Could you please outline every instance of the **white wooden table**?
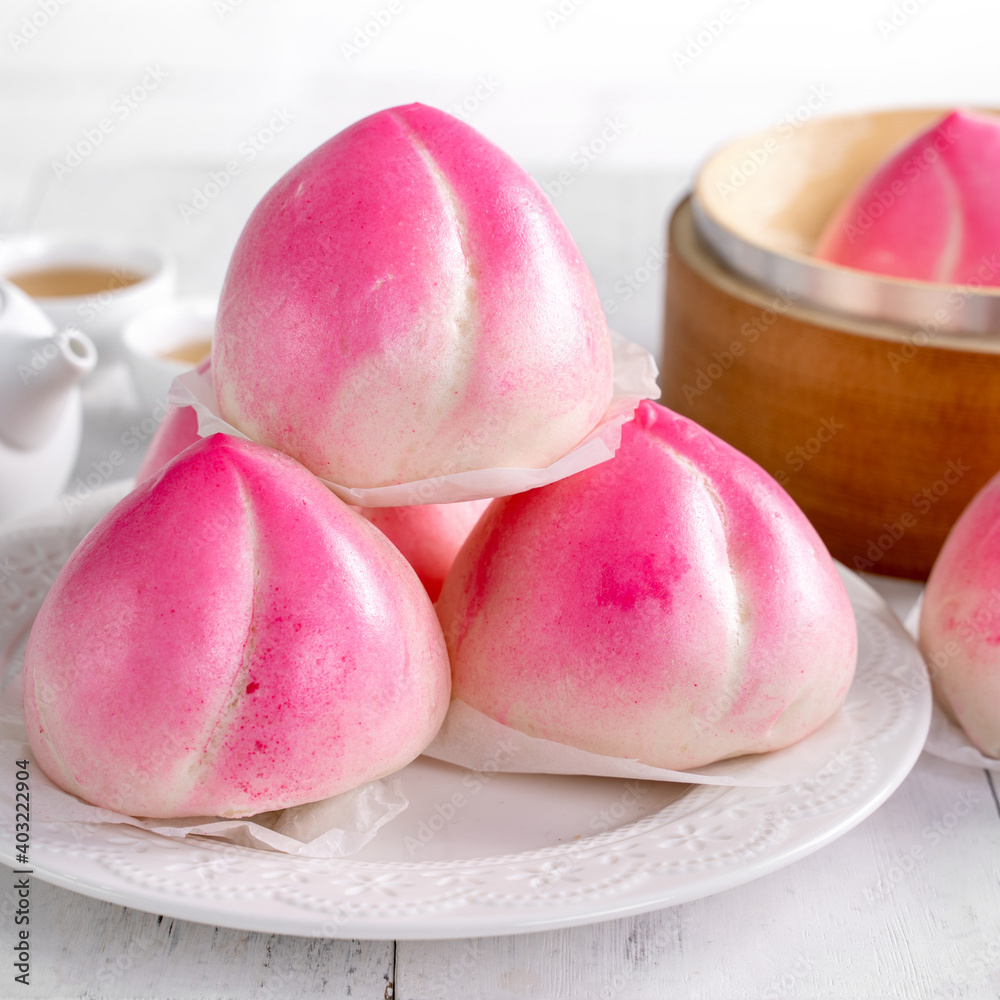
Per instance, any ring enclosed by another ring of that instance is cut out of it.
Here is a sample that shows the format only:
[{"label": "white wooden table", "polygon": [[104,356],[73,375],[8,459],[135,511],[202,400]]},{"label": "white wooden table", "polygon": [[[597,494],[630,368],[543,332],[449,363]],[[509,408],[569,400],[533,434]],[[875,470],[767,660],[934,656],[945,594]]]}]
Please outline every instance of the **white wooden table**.
[{"label": "white wooden table", "polygon": [[[32,986],[14,984],[11,960],[0,962],[0,997],[100,998],[394,997],[398,1000],[458,1000],[516,998],[820,998],[1000,998],[1000,804],[987,774],[923,756],[899,790],[874,815],[832,845],[780,871],[735,890],[651,914],[570,930],[474,940],[382,942],[310,939],[239,931],[162,918],[34,882],[32,900]],[[182,292],[201,293],[218,289],[232,242],[253,203],[275,177],[246,170],[232,190],[191,226],[181,222],[176,205],[206,173],[204,164],[188,170],[85,171],[58,185],[43,172],[10,212],[20,228],[80,228],[130,234],[169,243],[180,256]],[[616,176],[593,173],[557,201],[595,274],[603,298],[618,305],[613,321],[624,333],[654,348],[658,340],[662,270],[656,262],[667,206],[685,185],[685,175]],[[140,413],[121,371],[89,389],[87,436],[78,468],[86,470]],[[912,583],[871,579],[903,616],[920,592]],[[0,947],[10,955],[13,875],[4,871],[0,911]],[[614,287],[650,259],[653,268],[627,299]]]}]

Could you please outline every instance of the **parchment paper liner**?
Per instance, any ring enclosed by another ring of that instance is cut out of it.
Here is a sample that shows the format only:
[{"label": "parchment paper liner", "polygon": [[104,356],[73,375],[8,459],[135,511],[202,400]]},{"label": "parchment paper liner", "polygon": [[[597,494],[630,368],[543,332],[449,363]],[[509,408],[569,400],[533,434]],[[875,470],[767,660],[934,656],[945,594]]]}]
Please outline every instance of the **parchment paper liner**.
[{"label": "parchment paper liner", "polygon": [[[947,715],[935,698],[933,702],[931,722],[927,740],[924,747],[925,751],[947,761],[980,769],[987,769],[1000,773],[1000,759],[988,757],[972,744],[963,729]],[[919,648],[919,623],[923,597],[922,594],[907,616],[904,626]],[[927,663],[928,671],[933,671],[932,665]]]},{"label": "parchment paper liner", "polygon": [[441,731],[424,754],[477,771],[496,771],[615,777],[696,784],[762,786],[781,786],[807,780],[851,745],[851,728],[846,714],[841,708],[816,732],[787,748],[766,753],[740,756],[685,771],[658,768],[629,759],[600,755],[555,742],[531,737],[491,719],[457,698],[452,703]]},{"label": "parchment paper liner", "polygon": [[[620,443],[622,425],[631,420],[640,401],[645,398],[658,399],[660,394],[656,381],[658,370],[652,355],[642,347],[612,332],[611,336],[614,362],[614,395],[604,417],[585,439],[566,454],[544,469],[494,468],[456,473],[433,478],[377,488],[353,488],[321,479],[323,483],[345,502],[362,507],[386,507],[455,502],[511,495],[560,480],[612,458]],[[167,400],[175,406],[193,406],[198,417],[199,431],[202,437],[219,432],[250,440],[247,436],[225,421],[219,413],[210,366],[176,377]]]}]

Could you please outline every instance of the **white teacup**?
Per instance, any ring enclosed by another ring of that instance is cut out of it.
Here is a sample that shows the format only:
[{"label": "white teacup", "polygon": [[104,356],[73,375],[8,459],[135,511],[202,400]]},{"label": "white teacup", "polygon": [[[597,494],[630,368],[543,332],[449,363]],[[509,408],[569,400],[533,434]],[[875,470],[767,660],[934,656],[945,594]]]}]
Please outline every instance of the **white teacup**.
[{"label": "white teacup", "polygon": [[153,306],[128,323],[122,336],[129,364],[140,398],[147,409],[163,411],[171,384],[176,376],[198,366],[210,353],[217,306],[216,299],[179,299]]},{"label": "white teacup", "polygon": [[171,254],[164,249],[123,240],[106,238],[38,233],[9,236],[0,242],[0,274],[26,291],[58,327],[74,326],[88,334],[95,344],[102,362],[113,362],[122,358],[121,335],[126,323],[154,305],[171,300],[176,290],[176,265]]}]

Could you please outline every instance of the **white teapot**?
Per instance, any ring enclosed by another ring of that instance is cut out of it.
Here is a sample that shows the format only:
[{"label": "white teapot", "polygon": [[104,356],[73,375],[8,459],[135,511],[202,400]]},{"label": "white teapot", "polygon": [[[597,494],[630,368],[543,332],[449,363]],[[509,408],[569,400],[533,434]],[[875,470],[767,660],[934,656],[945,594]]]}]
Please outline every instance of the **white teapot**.
[{"label": "white teapot", "polygon": [[60,331],[26,293],[0,278],[0,519],[27,513],[55,499],[64,488],[78,456],[82,427],[82,409],[79,383],[97,364],[97,352],[89,337],[72,327]]}]

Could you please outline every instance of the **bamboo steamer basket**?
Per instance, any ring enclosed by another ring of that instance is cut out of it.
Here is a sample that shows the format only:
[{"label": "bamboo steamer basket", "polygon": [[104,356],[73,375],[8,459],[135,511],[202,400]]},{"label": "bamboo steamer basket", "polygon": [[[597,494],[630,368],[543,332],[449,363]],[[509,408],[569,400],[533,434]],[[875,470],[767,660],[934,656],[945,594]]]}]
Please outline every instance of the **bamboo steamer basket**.
[{"label": "bamboo steamer basket", "polygon": [[[974,495],[1000,468],[1000,289],[949,286],[887,278],[816,262],[807,255],[833,210],[898,144],[931,125],[943,112],[923,110],[827,119],[809,123],[790,136],[776,131],[746,138],[718,152],[700,172],[693,195],[679,204],[670,221],[661,402],[698,422],[750,456],[780,481],[808,516],[834,556],[853,569],[925,580],[952,524]],[[747,149],[758,151],[756,168],[735,191],[720,186],[746,158]]]}]

